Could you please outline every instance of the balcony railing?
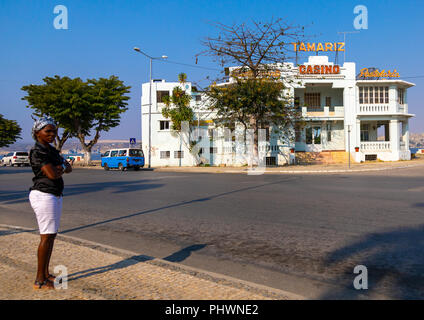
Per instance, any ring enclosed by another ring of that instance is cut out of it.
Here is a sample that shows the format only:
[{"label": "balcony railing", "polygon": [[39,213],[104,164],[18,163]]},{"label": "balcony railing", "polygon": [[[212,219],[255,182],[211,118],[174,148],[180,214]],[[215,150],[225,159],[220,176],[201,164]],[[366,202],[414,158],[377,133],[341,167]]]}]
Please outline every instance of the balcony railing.
[{"label": "balcony railing", "polygon": [[305,117],[343,117],[344,115],[344,107],[342,106],[336,106],[334,107],[334,111],[330,111],[330,107],[325,107],[317,109],[302,107],[302,116]]},{"label": "balcony railing", "polygon": [[360,150],[363,151],[389,151],[391,150],[391,146],[390,142],[386,141],[361,141],[360,146]]},{"label": "balcony railing", "polygon": [[359,113],[362,114],[382,114],[401,113],[406,113],[408,112],[408,108],[407,104],[404,104],[395,103],[391,104],[360,104],[359,107]]},{"label": "balcony railing", "polygon": [[388,113],[390,109],[389,104],[360,104],[359,107],[359,112],[362,113]]}]

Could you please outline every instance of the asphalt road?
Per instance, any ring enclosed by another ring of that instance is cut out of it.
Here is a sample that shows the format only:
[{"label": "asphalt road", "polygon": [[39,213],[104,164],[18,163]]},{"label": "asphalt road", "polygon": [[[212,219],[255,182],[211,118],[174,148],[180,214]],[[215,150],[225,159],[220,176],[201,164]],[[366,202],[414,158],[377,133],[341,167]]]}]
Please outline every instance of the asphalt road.
[{"label": "asphalt road", "polygon": [[[424,167],[379,172],[315,175],[269,175],[178,173],[146,171],[128,172],[77,169],[65,177],[65,194],[61,228],[61,233],[216,272],[289,291],[316,299],[354,299],[373,298],[424,299]],[[28,200],[28,189],[31,184],[32,173],[30,168],[0,168],[0,223],[35,228],[37,224]],[[353,289],[354,267],[362,264],[368,269],[368,290]]]}]

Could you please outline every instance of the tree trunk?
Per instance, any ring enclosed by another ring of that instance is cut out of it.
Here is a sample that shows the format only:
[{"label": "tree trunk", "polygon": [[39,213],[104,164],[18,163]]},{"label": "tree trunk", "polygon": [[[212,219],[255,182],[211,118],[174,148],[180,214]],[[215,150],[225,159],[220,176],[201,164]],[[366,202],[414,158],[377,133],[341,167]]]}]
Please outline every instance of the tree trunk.
[{"label": "tree trunk", "polygon": [[87,148],[84,148],[84,165],[88,166],[89,164],[90,166],[91,160],[91,147]]},{"label": "tree trunk", "polygon": [[258,124],[256,119],[253,115],[250,119],[250,128],[253,129],[253,160],[252,165],[257,165],[259,164],[258,153]]}]

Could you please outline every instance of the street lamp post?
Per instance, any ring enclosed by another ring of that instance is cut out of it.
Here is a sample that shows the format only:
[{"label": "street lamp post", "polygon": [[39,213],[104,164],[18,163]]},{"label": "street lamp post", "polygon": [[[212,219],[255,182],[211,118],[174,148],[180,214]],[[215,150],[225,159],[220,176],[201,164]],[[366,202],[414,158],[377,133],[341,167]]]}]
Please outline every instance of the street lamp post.
[{"label": "street lamp post", "polygon": [[149,58],[150,62],[149,84],[149,117],[148,115],[149,122],[149,126],[148,147],[148,168],[151,168],[151,110],[152,102],[151,98],[152,94],[152,60],[158,60],[165,59],[168,57],[164,55],[161,56],[163,57],[152,57],[148,55],[142,51],[137,47],[134,47],[134,50],[142,54],[148,58]]}]

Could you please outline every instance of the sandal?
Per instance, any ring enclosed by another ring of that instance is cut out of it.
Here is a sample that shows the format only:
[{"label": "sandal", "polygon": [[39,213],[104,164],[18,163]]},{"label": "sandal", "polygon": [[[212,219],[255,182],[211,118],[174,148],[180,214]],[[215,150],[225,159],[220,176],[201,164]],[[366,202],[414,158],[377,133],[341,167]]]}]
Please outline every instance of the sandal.
[{"label": "sandal", "polygon": [[[46,278],[47,280],[52,282],[54,283],[57,277],[51,274],[49,274]],[[61,284],[62,282],[62,278],[59,278],[58,283]]]},{"label": "sandal", "polygon": [[54,282],[56,278],[54,275],[50,274],[45,278],[48,280]]},{"label": "sandal", "polygon": [[54,284],[53,282],[49,280],[46,280],[42,282],[36,281],[34,283],[33,288],[36,290],[41,290],[45,289],[50,290],[55,289]]}]

